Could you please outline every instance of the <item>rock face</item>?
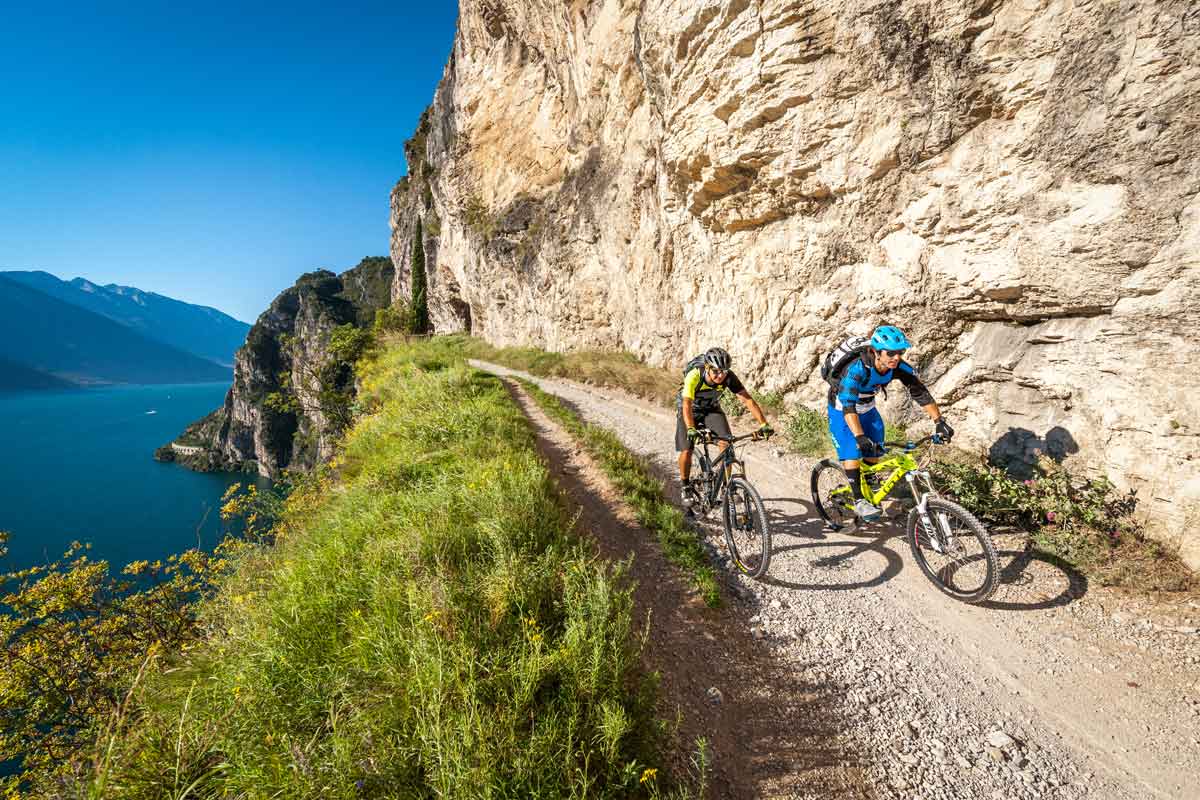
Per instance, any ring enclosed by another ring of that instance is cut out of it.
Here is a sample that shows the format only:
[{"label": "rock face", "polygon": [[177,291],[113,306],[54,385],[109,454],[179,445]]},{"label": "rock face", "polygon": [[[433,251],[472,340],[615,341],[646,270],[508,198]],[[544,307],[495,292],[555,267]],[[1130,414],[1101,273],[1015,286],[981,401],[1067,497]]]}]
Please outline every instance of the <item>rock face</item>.
[{"label": "rock face", "polygon": [[[294,286],[282,292],[260,316],[235,358],[234,379],[223,406],[187,428],[174,444],[157,450],[156,457],[201,470],[251,470],[268,477],[278,478],[286,467],[307,468],[332,454],[333,431],[322,404],[317,373],[329,362],[328,341],[333,328],[350,323],[362,328],[373,321],[376,310],[389,305],[394,273],[390,258],[372,257],[340,275],[323,269],[302,276]],[[352,374],[338,375],[342,389],[352,388]]]},{"label": "rock face", "polygon": [[[414,221],[424,219],[432,317],[439,331],[467,328],[495,343],[526,343],[553,349],[622,347],[658,364],[675,363],[711,344],[725,344],[755,388],[785,390],[791,399],[824,405],[817,360],[837,339],[886,321],[902,326],[917,345],[912,354],[966,443],[1010,459],[1031,460],[1036,448],[1072,458],[1140,491],[1141,504],[1171,535],[1200,510],[1199,373],[1191,365],[1200,315],[1200,9],[1192,0],[914,0],[822,2],[811,0],[597,0],[462,0],[454,50],[431,105],[407,151],[411,174],[393,193],[393,246],[398,296],[406,293]],[[1189,531],[1184,554],[1200,567],[1200,535]],[[911,415],[901,392],[893,392],[891,415]]]}]

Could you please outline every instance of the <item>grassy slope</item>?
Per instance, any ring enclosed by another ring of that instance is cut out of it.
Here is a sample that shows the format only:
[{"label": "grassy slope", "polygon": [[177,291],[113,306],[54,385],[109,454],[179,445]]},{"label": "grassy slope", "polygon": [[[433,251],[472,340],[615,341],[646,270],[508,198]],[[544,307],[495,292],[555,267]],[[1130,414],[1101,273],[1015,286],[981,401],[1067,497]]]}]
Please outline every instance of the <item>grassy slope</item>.
[{"label": "grassy slope", "polygon": [[101,742],[99,776],[90,788],[101,796],[172,797],[194,783],[193,796],[364,798],[444,796],[570,797],[658,795],[653,776],[663,729],[653,718],[653,682],[639,675],[628,592],[610,569],[590,556],[567,535],[571,525],[535,453],[532,431],[497,379],[475,371],[436,344],[391,347],[365,372],[361,399],[369,412],[350,433],[335,471],[290,498],[277,546],[248,557],[206,612],[215,631],[207,643],[141,684],[117,733]]}]

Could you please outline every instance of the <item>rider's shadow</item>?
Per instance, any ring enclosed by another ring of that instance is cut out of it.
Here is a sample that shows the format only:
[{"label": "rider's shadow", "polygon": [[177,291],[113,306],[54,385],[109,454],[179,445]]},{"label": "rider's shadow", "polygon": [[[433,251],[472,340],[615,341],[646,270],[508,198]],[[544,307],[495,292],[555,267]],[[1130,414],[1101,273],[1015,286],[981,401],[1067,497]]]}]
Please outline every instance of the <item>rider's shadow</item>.
[{"label": "rider's shadow", "polygon": [[[903,534],[896,528],[872,528],[856,536],[845,535],[846,531],[831,531],[810,503],[794,498],[765,498],[773,536],[776,542],[772,550],[773,558],[793,556],[807,559],[809,565],[823,575],[831,575],[831,581],[806,583],[784,580],[778,577],[779,569],[773,567],[770,573],[759,580],[765,584],[803,591],[838,590],[856,590],[878,586],[896,576],[903,567],[903,559],[885,543]],[[883,561],[883,568],[872,577],[842,580],[838,577],[840,573],[853,571],[858,560],[867,556]],[[782,535],[810,541],[779,546],[778,540]],[[780,506],[789,506],[793,510],[785,511]]]},{"label": "rider's shadow", "polygon": [[1088,578],[1059,557],[1037,551],[1029,541],[1020,550],[998,546],[997,551],[1001,564],[998,595],[983,603],[980,607],[1003,611],[1034,611],[1065,606],[1083,597],[1089,589]]},{"label": "rider's shadow", "polygon": [[821,540],[826,538],[828,530],[823,521],[810,504],[794,497],[772,497],[763,499],[773,537],[788,536]]}]

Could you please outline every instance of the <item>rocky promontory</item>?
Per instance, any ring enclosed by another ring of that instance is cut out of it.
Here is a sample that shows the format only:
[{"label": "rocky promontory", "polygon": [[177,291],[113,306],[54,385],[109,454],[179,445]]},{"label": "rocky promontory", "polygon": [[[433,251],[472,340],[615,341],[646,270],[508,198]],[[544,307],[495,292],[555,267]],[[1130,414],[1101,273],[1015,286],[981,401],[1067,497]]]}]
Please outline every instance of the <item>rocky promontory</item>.
[{"label": "rocky promontory", "polygon": [[[308,468],[330,454],[335,433],[321,392],[326,389],[352,391],[353,375],[345,370],[330,377],[324,370],[330,361],[329,338],[335,327],[351,324],[359,328],[370,325],[378,309],[389,306],[394,273],[392,262],[386,257],[371,257],[339,275],[325,269],[308,273],[274,299],[250,330],[235,359],[233,383],[222,406],[187,428],[175,441],[155,452],[157,459],[175,461],[190,468],[205,471],[252,471],[275,479],[287,468]],[[332,387],[320,385],[322,380],[339,384]]]}]

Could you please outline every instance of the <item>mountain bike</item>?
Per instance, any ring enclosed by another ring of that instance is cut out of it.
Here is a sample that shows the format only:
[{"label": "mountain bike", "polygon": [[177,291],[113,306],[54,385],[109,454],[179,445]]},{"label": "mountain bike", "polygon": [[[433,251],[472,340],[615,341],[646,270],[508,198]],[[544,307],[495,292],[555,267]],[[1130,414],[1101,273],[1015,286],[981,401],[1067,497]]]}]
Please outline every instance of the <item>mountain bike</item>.
[{"label": "mountain bike", "polygon": [[[696,451],[700,476],[690,482],[700,497],[691,514],[706,515],[719,506],[722,510],[722,520],[726,542],[733,562],[742,573],[754,579],[766,574],[771,554],[771,536],[765,508],[759,494],[746,478],[744,462],[737,458],[734,444],[748,439],[761,440],[757,432],[732,438],[720,436],[702,428],[698,447]],[[714,457],[710,455],[709,445],[719,441],[727,442],[727,447]]]},{"label": "mountain bike", "polygon": [[[923,467],[933,449],[919,462],[912,453],[926,443],[944,444],[936,434],[914,442],[884,442],[885,457],[875,464],[860,462],[860,483],[862,496],[878,507],[902,479],[907,482],[914,504],[907,516],[905,531],[913,555],[922,571],[942,592],[961,601],[974,604],[985,602],[996,590],[999,580],[998,557],[988,531],[969,511],[940,495],[933,484],[929,471]],[[857,519],[854,510],[854,496],[847,476],[838,459],[824,459],[814,467],[811,476],[812,499],[819,513],[833,530],[840,530]]]}]

